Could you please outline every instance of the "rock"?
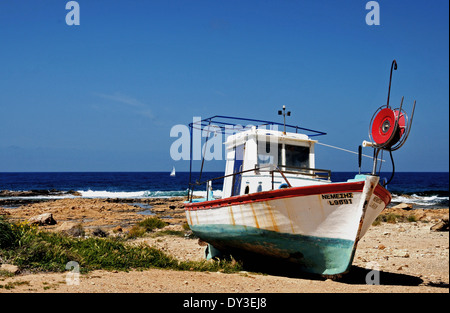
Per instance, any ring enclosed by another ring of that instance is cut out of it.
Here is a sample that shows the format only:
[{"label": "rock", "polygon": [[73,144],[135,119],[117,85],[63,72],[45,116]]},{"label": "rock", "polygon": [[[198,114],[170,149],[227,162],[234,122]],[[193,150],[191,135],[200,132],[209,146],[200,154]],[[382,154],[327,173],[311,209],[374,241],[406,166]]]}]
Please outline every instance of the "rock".
[{"label": "rock", "polygon": [[56,229],[57,231],[70,236],[76,237],[80,237],[85,235],[84,229],[83,228],[81,224],[79,224],[71,222],[64,222]]},{"label": "rock", "polygon": [[75,196],[81,196],[83,195],[79,192],[74,190],[71,190],[67,191],[67,193]]},{"label": "rock", "polygon": [[113,233],[117,233],[121,232],[119,233],[123,232],[123,230],[121,226],[117,226],[112,229]]},{"label": "rock", "polygon": [[61,232],[63,232],[71,228],[76,226],[78,224],[71,222],[63,222],[57,229],[56,227],[56,231]]},{"label": "rock", "polygon": [[3,264],[0,266],[0,270],[3,271],[10,273],[15,274],[19,272],[19,267],[15,266],[16,265],[7,264]]},{"label": "rock", "polygon": [[29,219],[28,220],[29,223],[33,225],[37,225],[41,226],[46,225],[53,225],[57,223],[54,219],[51,213],[44,213],[37,216],[34,216]]},{"label": "rock", "polygon": [[85,234],[84,229],[80,226],[82,225],[78,225],[78,227],[71,228],[71,229],[65,232],[68,235],[74,237],[83,237]]},{"label": "rock", "polygon": [[95,228],[92,232],[91,234],[94,236],[99,237],[106,237],[109,235],[106,232],[99,228]]},{"label": "rock", "polygon": [[393,252],[393,256],[398,257],[407,258],[411,257],[410,256],[407,250],[394,250]]},{"label": "rock", "polygon": [[431,227],[430,230],[435,231],[449,231],[449,220],[447,217],[446,219],[442,219],[436,224]]},{"label": "rock", "polygon": [[413,209],[413,204],[407,203],[401,203],[393,207],[392,208],[392,209],[396,209],[409,210]]},{"label": "rock", "polygon": [[0,216],[6,216],[11,214],[5,209],[0,208]]}]

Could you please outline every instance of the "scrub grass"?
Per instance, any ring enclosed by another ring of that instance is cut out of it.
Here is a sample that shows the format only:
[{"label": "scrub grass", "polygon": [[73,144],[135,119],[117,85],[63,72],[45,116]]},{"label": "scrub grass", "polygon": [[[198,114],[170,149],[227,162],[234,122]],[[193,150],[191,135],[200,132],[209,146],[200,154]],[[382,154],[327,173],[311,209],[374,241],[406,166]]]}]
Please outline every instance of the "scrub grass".
[{"label": "scrub grass", "polygon": [[160,229],[168,225],[167,223],[156,217],[149,217],[139,222],[131,228],[128,234],[128,238],[131,239],[144,236],[147,232],[151,232],[156,229]]},{"label": "scrub grass", "polygon": [[138,225],[142,227],[148,232],[148,231],[152,231],[157,228],[159,229],[164,227],[168,225],[167,223],[156,217],[149,217],[139,222]]},{"label": "scrub grass", "polygon": [[0,259],[4,263],[14,264],[22,270],[28,270],[34,272],[44,271],[57,272],[62,272],[66,270],[66,264],[71,261],[78,262],[81,274],[94,270],[114,270],[127,271],[133,269],[145,269],[154,268],[178,270],[203,271],[218,271],[226,273],[237,272],[241,270],[243,265],[233,260],[229,261],[181,261],[155,248],[144,245],[129,245],[124,239],[116,238],[73,238],[62,234],[45,231],[41,231],[37,228],[24,223],[18,224],[11,224],[0,217]]},{"label": "scrub grass", "polygon": [[378,216],[372,224],[374,226],[380,225],[382,222],[394,224],[398,223],[413,222],[417,222],[418,220],[416,216],[412,214],[407,216],[404,216],[392,213],[389,213],[385,215],[383,214]]}]

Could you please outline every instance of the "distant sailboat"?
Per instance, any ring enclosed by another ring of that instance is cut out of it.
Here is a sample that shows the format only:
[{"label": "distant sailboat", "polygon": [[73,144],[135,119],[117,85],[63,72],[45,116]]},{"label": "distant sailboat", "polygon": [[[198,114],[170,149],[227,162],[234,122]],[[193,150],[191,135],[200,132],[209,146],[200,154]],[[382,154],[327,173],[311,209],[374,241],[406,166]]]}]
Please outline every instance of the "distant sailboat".
[{"label": "distant sailboat", "polygon": [[170,176],[174,176],[173,177],[176,175],[175,168],[174,166],[170,174]]}]

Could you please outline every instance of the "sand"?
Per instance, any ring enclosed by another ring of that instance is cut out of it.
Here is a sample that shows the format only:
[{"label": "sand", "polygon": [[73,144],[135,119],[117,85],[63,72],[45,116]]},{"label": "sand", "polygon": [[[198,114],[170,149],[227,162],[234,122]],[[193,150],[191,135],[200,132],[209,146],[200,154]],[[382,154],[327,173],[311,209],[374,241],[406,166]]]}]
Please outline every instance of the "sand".
[{"label": "sand", "polygon": [[[395,213],[403,216],[415,215],[418,222],[382,223],[377,226],[372,226],[360,242],[350,272],[336,281],[320,277],[268,269],[263,273],[248,271],[231,274],[216,272],[199,272],[152,269],[141,271],[131,270],[127,272],[117,271],[95,271],[80,275],[76,281],[72,273],[19,273],[12,277],[0,277],[0,293],[179,293],[353,293],[449,293],[449,233],[429,230],[431,226],[448,216],[449,209],[431,210],[413,210],[387,209],[383,214]],[[81,223],[87,232],[98,227],[112,234],[115,228],[115,235],[119,226],[123,234],[136,223],[148,216],[137,213],[144,210],[135,203],[120,203],[116,200],[86,199],[65,199],[27,205],[14,209],[0,209],[0,214],[6,214],[13,221],[20,221],[42,213],[51,212],[58,224],[40,227],[55,232],[63,222]],[[197,238],[164,235],[159,237],[148,236],[136,239],[129,244],[143,242],[173,255],[181,260],[198,260],[203,258],[205,247],[200,245]],[[152,207],[152,211],[170,223],[169,229],[181,230],[185,220],[181,199],[146,199]]]}]

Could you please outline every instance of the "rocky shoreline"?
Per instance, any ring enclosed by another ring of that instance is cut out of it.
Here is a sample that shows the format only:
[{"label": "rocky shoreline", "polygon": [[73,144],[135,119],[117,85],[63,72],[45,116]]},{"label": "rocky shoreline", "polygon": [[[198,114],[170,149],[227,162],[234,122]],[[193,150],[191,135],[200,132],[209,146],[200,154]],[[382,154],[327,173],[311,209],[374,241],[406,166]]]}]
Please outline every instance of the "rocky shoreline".
[{"label": "rocky shoreline", "polygon": [[42,228],[51,231],[56,230],[65,223],[75,225],[80,225],[87,230],[100,229],[111,232],[115,229],[120,229],[124,232],[128,231],[131,227],[141,220],[149,216],[155,216],[163,219],[170,224],[180,226],[185,220],[184,208],[183,203],[185,199],[179,198],[160,199],[156,198],[132,199],[90,199],[72,198],[42,201],[35,203],[29,203],[16,208],[0,208],[0,215],[4,215],[13,222],[30,221],[30,219],[36,219],[39,215],[51,214],[51,218],[55,222],[43,222],[39,223]]},{"label": "rocky shoreline", "polygon": [[[351,271],[339,281],[322,280],[306,276],[267,271],[262,275],[246,272],[242,274],[228,274],[184,272],[176,272],[165,270],[147,270],[143,272],[112,273],[105,271],[96,271],[82,277],[82,283],[78,286],[67,286],[64,282],[64,273],[17,274],[12,277],[0,278],[0,285],[17,284],[7,292],[190,292],[194,289],[198,292],[371,292],[449,292],[449,254],[448,209],[412,209],[408,207],[392,207],[383,211],[378,225],[372,226],[359,243]],[[86,236],[118,236],[127,234],[136,223],[150,216],[158,217],[169,223],[163,230],[183,230],[183,225],[186,221],[183,204],[185,198],[143,199],[84,199],[76,197],[22,205],[18,208],[0,208],[0,214],[14,222],[29,221],[41,215],[50,214],[54,222],[37,223],[41,229],[64,232],[72,225],[82,225]],[[201,260],[204,256],[204,246],[199,245],[198,240],[190,237],[165,235],[156,237],[146,236],[132,240],[130,244],[147,244],[170,254],[181,260]],[[365,278],[369,269],[375,267],[380,270],[381,283],[375,286],[367,285]],[[447,221],[447,228],[433,229],[437,224]],[[131,284],[136,277],[139,276],[139,284]],[[43,289],[43,284],[53,286],[48,289]],[[6,292],[5,288],[0,288],[0,292]],[[21,286],[20,282],[28,282]]]},{"label": "rocky shoreline", "polygon": [[37,190],[16,191],[6,190],[0,190],[0,198],[11,197],[27,197],[48,196],[58,196],[67,195],[80,196],[82,195],[78,192],[74,190],[64,191],[54,189],[48,190],[42,189]]},{"label": "rocky shoreline", "polygon": [[16,191],[6,190],[0,190],[0,207],[16,208],[23,205],[35,203],[39,203],[45,201],[54,200],[50,197],[78,197],[82,195],[75,190],[63,191],[54,189],[48,190],[42,189],[37,190]]}]

